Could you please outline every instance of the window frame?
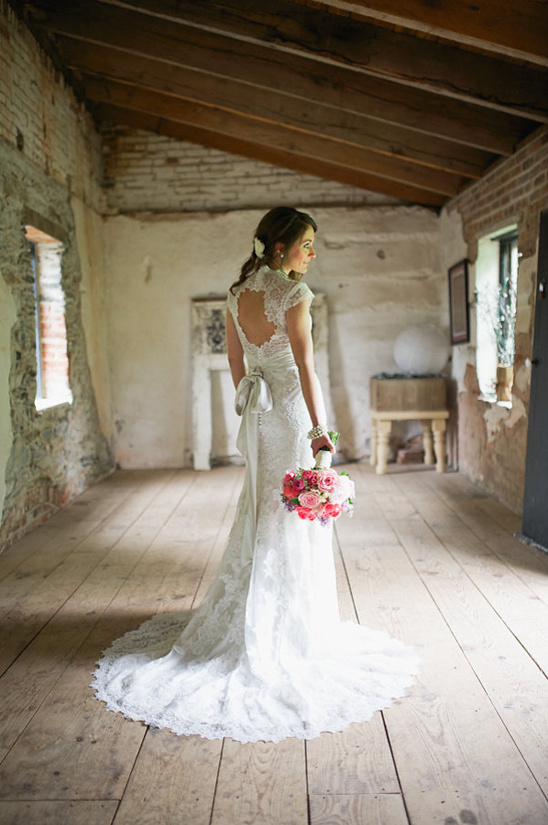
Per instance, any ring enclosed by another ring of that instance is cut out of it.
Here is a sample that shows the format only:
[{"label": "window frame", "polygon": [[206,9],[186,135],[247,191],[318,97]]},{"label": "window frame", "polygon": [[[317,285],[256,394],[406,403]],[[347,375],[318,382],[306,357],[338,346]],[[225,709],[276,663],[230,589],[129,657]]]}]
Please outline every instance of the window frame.
[{"label": "window frame", "polygon": [[[34,311],[35,319],[36,375],[36,395],[34,401],[35,407],[38,412],[54,407],[72,404],[73,398],[70,382],[66,312],[66,300],[61,277],[61,260],[64,246],[62,241],[31,224],[26,224],[25,229],[25,238],[29,245],[33,280]],[[45,343],[42,333],[41,306],[44,301],[42,295],[40,246],[55,245],[56,264],[58,264],[58,280],[56,284],[62,297],[57,305],[62,307],[62,321],[63,333],[56,341],[62,341],[65,348],[65,354],[60,357],[66,366],[63,383],[66,385],[60,391],[48,393],[48,384],[56,381],[51,372],[48,379],[48,364],[44,356],[44,347]]]}]

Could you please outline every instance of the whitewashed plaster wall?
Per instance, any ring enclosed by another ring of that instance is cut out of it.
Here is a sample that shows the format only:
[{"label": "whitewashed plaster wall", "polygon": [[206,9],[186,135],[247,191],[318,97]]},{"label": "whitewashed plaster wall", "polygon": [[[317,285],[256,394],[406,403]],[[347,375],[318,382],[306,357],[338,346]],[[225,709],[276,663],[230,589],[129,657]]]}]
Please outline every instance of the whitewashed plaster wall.
[{"label": "whitewashed plaster wall", "polygon": [[[191,358],[191,299],[202,297],[224,297],[230,284],[235,278],[238,264],[249,248],[257,216],[236,212],[225,214],[194,213],[161,218],[153,216],[136,219],[124,216],[107,219],[105,227],[105,250],[108,273],[107,316],[111,378],[115,460],[123,467],[191,466],[192,421]],[[227,381],[215,386],[217,397],[227,386]]]},{"label": "whitewashed plaster wall", "polygon": [[[464,238],[461,215],[456,209],[452,210],[445,209],[441,212],[439,221],[440,235],[440,261],[442,273],[447,273],[449,268],[460,261],[468,258],[468,246]],[[473,263],[469,262],[468,270],[469,278],[470,327],[471,337],[470,342],[457,345],[452,347],[451,377],[456,381],[458,393],[463,390],[467,363],[475,363],[475,331],[476,327],[475,316],[474,290],[475,286]],[[448,284],[445,293],[447,304],[447,317],[449,312],[448,305]]]},{"label": "whitewashed plaster wall", "polygon": [[[151,215],[109,217],[106,221],[107,311],[111,376],[115,459],[123,467],[191,466],[191,409],[191,299],[224,296],[250,251],[253,232],[264,210],[243,210],[225,213],[197,213],[168,216]],[[438,252],[439,222],[436,213],[418,207],[378,206],[374,207],[324,207],[311,210],[320,226],[316,245],[318,256],[306,278],[312,289],[326,293],[329,307],[331,388],[337,427],[342,432],[341,447],[349,459],[367,455],[370,430],[369,405],[369,378],[377,372],[398,370],[391,351],[398,332],[412,324],[435,323],[447,329],[446,278],[441,269]],[[233,430],[233,422],[223,423],[227,404],[224,399],[232,390],[226,377],[215,386],[217,413],[224,418],[217,424]]]},{"label": "whitewashed plaster wall", "polygon": [[418,207],[399,206],[357,209],[314,210],[320,229],[318,241],[319,260],[309,280],[319,289],[327,293],[330,307],[330,366],[333,402],[341,435],[341,447],[349,459],[360,459],[369,453],[370,426],[369,407],[369,382],[371,377],[380,372],[394,373],[400,371],[393,357],[393,343],[401,331],[410,326],[433,323],[447,330],[447,316],[443,275],[440,269],[438,243],[438,217],[434,212]]},{"label": "whitewashed plaster wall", "polygon": [[101,429],[108,441],[112,441],[112,420],[110,376],[105,318],[106,290],[102,216],[79,198],[73,196],[71,203],[74,220],[76,242],[81,270],[81,280],[79,286],[81,301],[81,315],[86,343],[87,356]]}]

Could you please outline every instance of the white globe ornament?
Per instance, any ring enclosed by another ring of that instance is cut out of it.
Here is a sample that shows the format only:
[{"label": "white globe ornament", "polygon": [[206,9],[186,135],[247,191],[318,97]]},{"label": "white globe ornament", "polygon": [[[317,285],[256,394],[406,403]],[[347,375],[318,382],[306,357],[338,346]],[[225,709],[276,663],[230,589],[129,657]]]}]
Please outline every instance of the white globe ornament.
[{"label": "white globe ornament", "polygon": [[428,375],[436,375],[441,372],[447,363],[450,350],[447,337],[435,324],[425,324],[425,325],[409,327],[401,332],[394,343],[393,354],[396,362],[402,373],[421,376]]}]

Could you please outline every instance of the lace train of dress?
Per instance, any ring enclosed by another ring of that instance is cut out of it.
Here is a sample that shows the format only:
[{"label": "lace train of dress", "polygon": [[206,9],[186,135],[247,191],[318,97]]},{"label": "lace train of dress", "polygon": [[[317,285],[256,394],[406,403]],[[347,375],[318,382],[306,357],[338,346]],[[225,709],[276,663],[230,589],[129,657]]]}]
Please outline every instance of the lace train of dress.
[{"label": "lace train of dress", "polygon": [[[190,613],[158,615],[113,643],[100,660],[93,685],[98,699],[105,701],[108,709],[157,727],[166,727],[178,734],[197,734],[212,739],[228,736],[239,741],[279,741],[287,737],[310,739],[325,731],[340,731],[353,722],[367,721],[375,711],[386,707],[410,685],[418,662],[414,651],[385,634],[339,619],[332,545],[332,527],[300,520],[296,514],[286,512],[280,500],[280,483],[285,470],[311,465],[311,453],[306,434],[310,421],[287,336],[285,314],[292,305],[312,297],[309,288],[264,268],[247,280],[227,302],[245,351],[249,372],[237,390],[237,405],[242,413],[239,446],[246,455],[246,473],[236,515],[220,568],[200,607]],[[273,337],[260,347],[249,343],[238,323],[237,300],[244,288],[264,292],[266,317],[277,327]]]}]

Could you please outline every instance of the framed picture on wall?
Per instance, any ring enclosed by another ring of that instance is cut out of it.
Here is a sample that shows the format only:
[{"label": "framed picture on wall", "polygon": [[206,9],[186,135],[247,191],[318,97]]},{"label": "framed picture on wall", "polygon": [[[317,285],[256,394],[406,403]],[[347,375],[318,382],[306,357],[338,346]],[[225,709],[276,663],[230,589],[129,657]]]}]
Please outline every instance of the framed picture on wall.
[{"label": "framed picture on wall", "polygon": [[469,316],[468,289],[468,264],[467,260],[463,260],[449,268],[448,272],[449,280],[450,333],[452,344],[467,343],[470,339]]}]

